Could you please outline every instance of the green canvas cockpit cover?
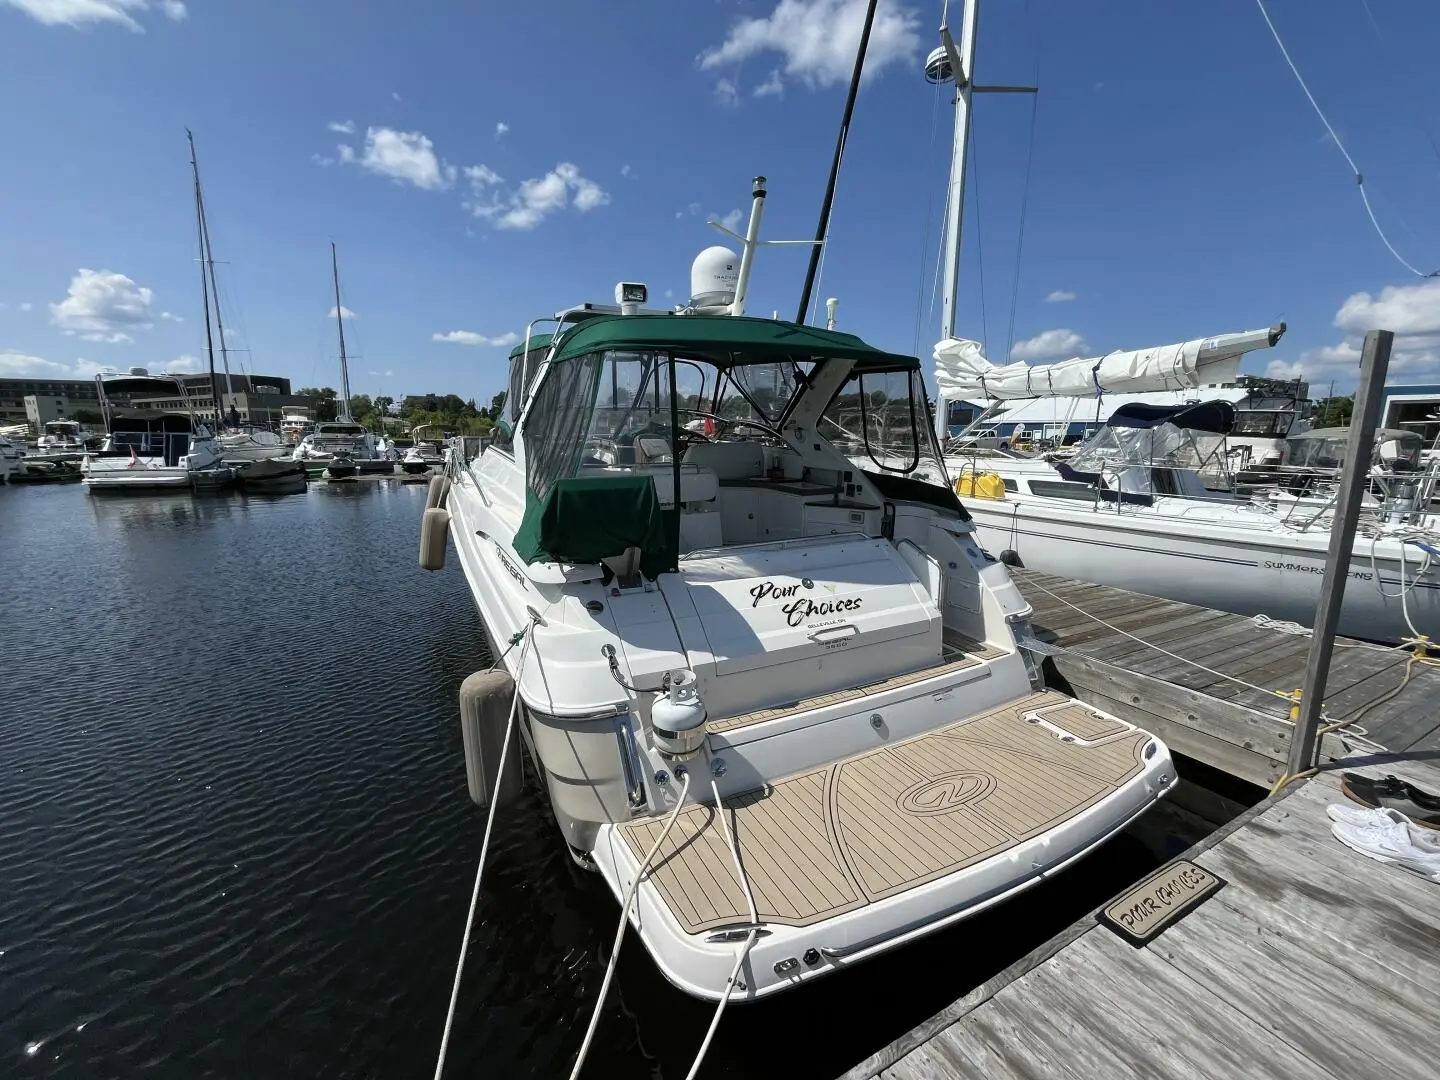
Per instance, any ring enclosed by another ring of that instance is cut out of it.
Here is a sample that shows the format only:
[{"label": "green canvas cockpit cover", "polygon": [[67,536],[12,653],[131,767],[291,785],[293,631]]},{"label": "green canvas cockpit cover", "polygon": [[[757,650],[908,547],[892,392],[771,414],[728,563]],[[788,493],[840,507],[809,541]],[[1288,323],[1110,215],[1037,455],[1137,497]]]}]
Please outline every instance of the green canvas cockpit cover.
[{"label": "green canvas cockpit cover", "polygon": [[538,562],[594,564],[606,558],[621,556],[631,547],[641,550],[640,571],[648,579],[677,570],[678,552],[670,539],[677,530],[668,528],[650,475],[612,475],[559,478],[542,501],[527,492],[527,507],[514,544],[516,552],[527,564]]}]

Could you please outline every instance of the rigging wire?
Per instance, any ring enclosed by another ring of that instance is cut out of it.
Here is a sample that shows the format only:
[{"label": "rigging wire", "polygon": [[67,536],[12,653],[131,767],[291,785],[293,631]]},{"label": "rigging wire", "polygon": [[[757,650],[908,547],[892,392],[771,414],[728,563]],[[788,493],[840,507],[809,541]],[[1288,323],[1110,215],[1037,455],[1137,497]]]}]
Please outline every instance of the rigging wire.
[{"label": "rigging wire", "polygon": [[[924,283],[929,241],[932,235],[933,214],[936,185],[930,184],[927,195],[926,214],[918,266],[914,332],[912,346],[912,355],[919,355],[920,341],[924,303]],[[943,84],[937,82],[934,86],[929,138],[927,144],[930,160],[934,160],[938,117]]]},{"label": "rigging wire", "polygon": [[1372,226],[1386,248],[1403,267],[1418,277],[1425,278],[1440,277],[1440,270],[1425,273],[1416,268],[1402,256],[1387,237],[1372,208],[1365,186],[1363,175],[1325,115],[1292,59],[1265,6],[1264,0],[1256,0],[1257,5],[1282,55],[1312,107],[1354,174],[1361,199]]},{"label": "rigging wire", "polygon": [[[1017,315],[1025,228],[1033,169],[1038,103],[1038,90],[1030,95],[1031,107],[1025,172],[1022,191],[1012,288],[1009,322],[1004,356],[1007,362],[1014,343],[1014,329]],[[1025,23],[1028,35],[1031,39],[1034,60],[1033,65],[1032,80],[1034,87],[1040,86],[1039,71],[1039,50],[1031,20],[1030,1],[1025,2]]]},{"label": "rigging wire", "polygon": [[[985,293],[985,276],[983,254],[983,225],[979,185],[978,144],[976,137],[977,126],[973,112],[970,118],[968,151],[970,158],[972,180],[970,186],[974,193],[975,212],[974,216],[975,226],[974,231],[977,247],[977,279],[981,310],[982,350],[989,356],[988,341],[988,318]],[[958,303],[958,295],[953,302]]]},{"label": "rigging wire", "polygon": [[1008,361],[1014,342],[1014,331],[1018,306],[1025,229],[1032,174],[1038,101],[1038,93],[1031,95],[1031,115],[1025,173],[1022,191],[1009,320],[1004,358]]}]

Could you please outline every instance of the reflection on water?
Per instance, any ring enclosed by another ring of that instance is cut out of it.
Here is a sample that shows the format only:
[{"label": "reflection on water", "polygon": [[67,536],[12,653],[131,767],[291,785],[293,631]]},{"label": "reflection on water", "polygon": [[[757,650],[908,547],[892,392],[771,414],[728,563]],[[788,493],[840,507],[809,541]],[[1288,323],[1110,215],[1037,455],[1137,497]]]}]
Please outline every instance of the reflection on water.
[{"label": "reflection on water", "polygon": [[[388,479],[311,486],[304,496],[93,498],[77,487],[0,488],[0,655],[9,658],[0,705],[0,861],[6,880],[0,911],[0,1077],[404,1077],[428,1074],[434,1062],[484,821],[466,797],[455,698],[464,676],[489,662],[484,637],[457,565],[429,575],[415,565],[425,487]],[[576,1050],[601,980],[619,909],[601,881],[570,862],[532,773],[520,800],[500,812],[446,1075],[511,1077],[563,1075]],[[1124,836],[1076,868],[1000,909],[802,992],[728,1012],[703,1074],[709,1077],[832,1076],[993,974],[1157,862],[1161,848],[1185,842],[1161,828],[1142,840]],[[586,1075],[683,1077],[711,1013],[667,986],[633,938],[624,955]]]}]

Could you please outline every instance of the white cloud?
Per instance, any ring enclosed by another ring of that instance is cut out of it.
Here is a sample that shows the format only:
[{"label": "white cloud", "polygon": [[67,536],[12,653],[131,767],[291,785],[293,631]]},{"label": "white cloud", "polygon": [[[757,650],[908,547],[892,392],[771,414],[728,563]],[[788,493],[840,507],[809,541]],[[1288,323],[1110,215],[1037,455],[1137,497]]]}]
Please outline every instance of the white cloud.
[{"label": "white cloud", "polygon": [[1011,361],[1034,362],[1078,355],[1086,351],[1088,347],[1082,337],[1073,330],[1060,328],[1045,331],[1032,338],[1014,343],[1010,356]]},{"label": "white cloud", "polygon": [[520,341],[520,336],[512,331],[492,338],[474,331],[455,330],[447,332],[432,334],[432,340],[436,342],[449,343],[477,347],[481,346],[512,347]]},{"label": "white cloud", "polygon": [[156,8],[175,21],[182,21],[187,15],[185,4],[179,0],[161,0],[153,4],[148,0],[0,0],[0,4],[8,4],[44,24],[77,27],[99,23],[110,23],[122,26],[134,32],[143,32],[143,27],[134,15]]},{"label": "white cloud", "polygon": [[184,321],[183,317],[179,316],[167,311],[162,311],[159,316],[161,320],[167,321],[182,322]]},{"label": "white cloud", "polygon": [[87,340],[114,343],[133,340],[126,331],[151,328],[150,306],[153,296],[152,290],[140,286],[126,275],[112,271],[81,268],[70,283],[67,298],[50,304],[51,322],[67,335],[77,335]]},{"label": "white cloud", "polygon": [[38,377],[71,379],[91,378],[99,371],[111,369],[79,357],[71,366],[7,349],[0,351],[0,377]]},{"label": "white cloud", "polygon": [[734,209],[717,220],[721,225],[733,232],[738,231],[744,216],[744,212],[740,209]]},{"label": "white cloud", "polygon": [[1054,290],[1045,297],[1045,301],[1049,303],[1059,303],[1072,301],[1076,299],[1077,295],[1075,292],[1066,290]]},{"label": "white cloud", "polygon": [[328,167],[336,163],[336,159],[324,156],[317,153],[311,155],[312,162],[321,167]]},{"label": "white cloud", "polygon": [[714,97],[722,107],[731,108],[737,106],[739,95],[738,87],[734,81],[728,78],[723,77],[718,79],[714,87]]},{"label": "white cloud", "polygon": [[1363,335],[1370,329],[1387,329],[1396,333],[1388,370],[1390,378],[1414,382],[1426,382],[1440,380],[1440,279],[1429,279],[1410,285],[1384,287],[1376,295],[1366,292],[1353,293],[1342,303],[1332,321],[1345,335],[1339,342],[1302,352],[1297,360],[1272,359],[1267,365],[1266,374],[1276,378],[1303,378],[1311,384],[1312,396],[1328,393],[1328,385],[1332,380],[1338,393],[1352,392],[1358,380]]},{"label": "white cloud", "polygon": [[675,212],[675,218],[680,219],[688,215],[694,216],[699,213],[701,204],[697,202],[690,202],[685,210]]},{"label": "white cloud", "polygon": [[498,174],[483,164],[464,167],[462,172],[473,188],[478,191],[490,185],[503,183],[503,178]]},{"label": "white cloud", "polygon": [[502,121],[497,123],[495,129],[495,138],[497,141],[502,137],[509,132],[510,128],[508,124]]},{"label": "white cloud", "polygon": [[1362,335],[1370,329],[1388,329],[1399,335],[1440,334],[1440,279],[1427,279],[1413,285],[1387,286],[1375,297],[1366,292],[1355,293],[1345,300],[1335,317],[1334,325],[1350,334]]},{"label": "white cloud", "polygon": [[194,373],[201,370],[201,364],[199,358],[191,354],[182,354],[163,364],[160,369],[167,373]]},{"label": "white cloud", "polygon": [[629,178],[632,174],[632,167],[628,163],[622,165],[620,172],[622,177]]},{"label": "white cloud", "polygon": [[784,85],[780,73],[777,68],[772,70],[768,78],[753,90],[753,96],[758,97],[773,96],[780,97],[784,95]]},{"label": "white cloud", "polygon": [[402,100],[401,96],[398,91],[392,91],[391,94],[392,99],[396,102],[400,102]]},{"label": "white cloud", "polygon": [[18,305],[18,310],[21,312],[30,312],[33,308],[33,304],[30,302],[23,302]]},{"label": "white cloud", "polygon": [[[702,70],[721,69],[758,56],[777,53],[783,58],[782,72],[815,88],[842,84],[851,76],[868,0],[780,0],[768,18],[743,17],[731,29],[724,43],[700,53],[698,64]],[[894,63],[914,58],[920,45],[918,15],[893,0],[881,0],[874,20],[865,63],[865,77],[874,77]]]},{"label": "white cloud", "polygon": [[583,176],[576,165],[563,161],[542,177],[527,179],[505,200],[497,196],[487,203],[465,203],[466,207],[476,216],[494,220],[495,227],[503,229],[528,230],[537,226],[544,218],[569,204],[582,213],[610,203],[610,196],[595,182]]},{"label": "white cloud", "polygon": [[435,152],[433,142],[421,132],[404,132],[384,127],[368,127],[364,147],[358,154],[353,147],[342,144],[338,148],[340,162],[355,164],[378,175],[386,176],[399,183],[407,182],[426,190],[446,189],[453,184],[457,173],[456,168],[442,162]]},{"label": "white cloud", "polygon": [[356,126],[353,120],[346,120],[344,121],[330,121],[327,125],[328,130],[338,133],[350,135],[355,133]]},{"label": "white cloud", "polygon": [[[356,314],[350,308],[341,305],[338,310],[341,315],[346,319],[353,319],[357,318]],[[337,317],[337,307],[333,307],[327,312],[327,317],[332,319]]]}]

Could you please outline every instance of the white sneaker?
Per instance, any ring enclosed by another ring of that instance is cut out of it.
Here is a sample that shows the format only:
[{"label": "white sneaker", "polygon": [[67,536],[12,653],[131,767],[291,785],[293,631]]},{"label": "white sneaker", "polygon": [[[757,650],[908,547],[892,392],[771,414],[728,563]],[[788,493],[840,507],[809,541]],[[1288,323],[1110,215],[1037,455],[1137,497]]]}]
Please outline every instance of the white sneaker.
[{"label": "white sneaker", "polygon": [[1337,821],[1332,825],[1332,834],[1342,843],[1366,857],[1394,864],[1440,883],[1440,838],[1433,838],[1433,832],[1415,826],[1399,811],[1386,810],[1387,820],[1375,824],[1355,825]]},{"label": "white sneaker", "polygon": [[1370,808],[1352,804],[1337,804],[1326,806],[1327,816],[1333,821],[1360,828],[1386,824],[1393,819],[1389,816],[1390,812],[1382,808]]}]

